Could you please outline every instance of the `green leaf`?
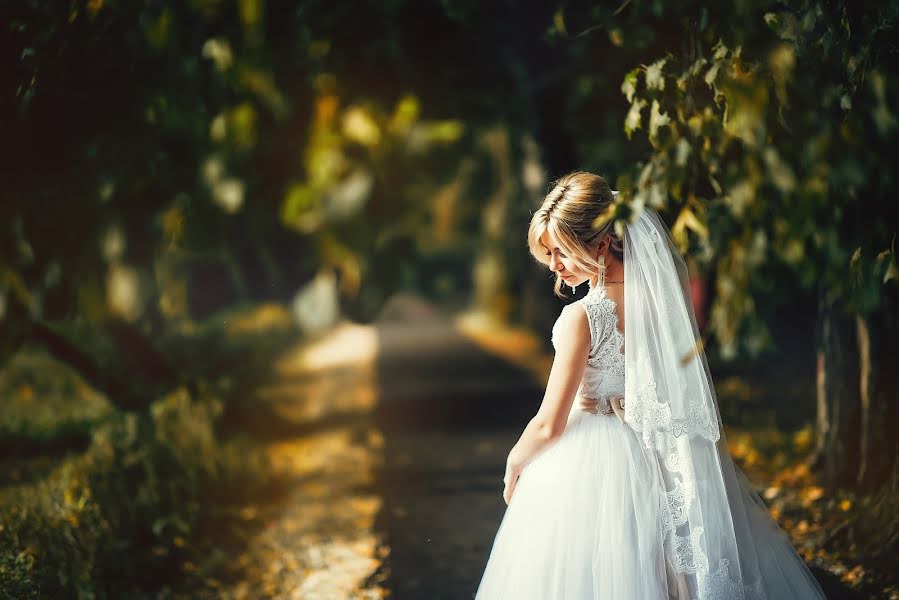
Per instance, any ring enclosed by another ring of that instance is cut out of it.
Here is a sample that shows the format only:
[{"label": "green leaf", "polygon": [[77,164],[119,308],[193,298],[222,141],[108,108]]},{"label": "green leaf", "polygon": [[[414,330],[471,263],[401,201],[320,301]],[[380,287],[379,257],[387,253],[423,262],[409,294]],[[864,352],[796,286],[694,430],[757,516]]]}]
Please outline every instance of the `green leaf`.
[{"label": "green leaf", "polygon": [[793,41],[797,39],[798,22],[795,16],[787,12],[777,13],[768,12],[763,17],[765,22],[782,40]]},{"label": "green leaf", "polygon": [[675,147],[675,164],[680,167],[685,166],[691,152],[691,148],[689,143],[686,138],[681,137],[678,141]]},{"label": "green leaf", "polygon": [[713,59],[717,61],[723,60],[726,57],[729,50],[727,46],[723,42],[723,40],[719,40],[717,44],[713,48]]},{"label": "green leaf", "polygon": [[665,89],[665,80],[662,71],[663,68],[668,59],[666,57],[657,61],[648,67],[646,69],[645,77],[647,88],[651,90],[654,89],[661,91]]},{"label": "green leaf", "polygon": [[781,157],[777,150],[772,146],[767,146],[763,152],[763,159],[767,167],[773,184],[780,190],[785,193],[791,192],[796,188],[797,182],[796,177],[792,169]]},{"label": "green leaf", "polygon": [[743,179],[739,181],[730,188],[724,199],[732,214],[739,219],[743,217],[747,208],[751,203],[755,194],[755,189],[750,180]]},{"label": "green leaf", "polygon": [[892,113],[886,95],[887,80],[880,71],[875,71],[870,74],[869,79],[872,91],[877,103],[871,112],[871,115],[878,131],[881,135],[885,136],[897,126],[897,119]]},{"label": "green leaf", "polygon": [[889,262],[883,278],[883,284],[885,284],[891,280],[899,279],[899,266],[897,266],[895,252],[891,250],[882,252],[881,255],[887,254]]},{"label": "green leaf", "polygon": [[899,278],[899,270],[895,261],[891,261],[890,265],[884,275],[883,283],[886,284],[888,281]]},{"label": "green leaf", "polygon": [[635,68],[626,74],[621,87],[621,91],[625,95],[628,102],[632,103],[637,89],[639,69]]},{"label": "green leaf", "polygon": [[561,7],[553,14],[553,21],[554,27],[558,32],[567,37],[567,29],[565,24],[565,20],[564,16],[563,7]]},{"label": "green leaf", "polygon": [[706,73],[704,80],[711,90],[716,90],[715,81],[717,77],[718,72],[720,68],[721,62],[715,61]]},{"label": "green leaf", "polygon": [[857,269],[859,264],[859,261],[861,257],[861,247],[857,247],[854,252],[850,260],[849,267],[850,265],[850,270]]},{"label": "green leaf", "polygon": [[660,111],[660,106],[658,100],[653,100],[650,111],[649,130],[649,137],[651,142],[655,143],[657,140],[657,135],[658,129],[667,125],[670,123],[670,118],[667,114]]},{"label": "green leaf", "polygon": [[319,226],[323,217],[321,209],[318,190],[309,184],[301,183],[294,183],[287,191],[281,205],[281,220],[286,226],[291,227],[303,232],[310,232]]},{"label": "green leaf", "polygon": [[630,139],[634,131],[640,129],[642,118],[641,113],[642,109],[646,104],[646,100],[638,99],[632,103],[625,119],[624,130],[629,140]]}]

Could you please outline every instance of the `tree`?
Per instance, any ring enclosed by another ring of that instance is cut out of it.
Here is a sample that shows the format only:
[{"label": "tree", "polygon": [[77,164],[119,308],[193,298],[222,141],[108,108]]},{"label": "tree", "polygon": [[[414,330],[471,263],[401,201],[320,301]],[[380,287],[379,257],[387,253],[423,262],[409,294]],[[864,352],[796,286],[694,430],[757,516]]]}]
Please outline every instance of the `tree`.
[{"label": "tree", "polygon": [[895,145],[899,123],[892,111],[899,92],[894,44],[899,3],[860,4],[808,1],[781,3],[759,1],[718,8],[691,5],[677,9],[685,24],[683,52],[666,54],[628,73],[621,88],[631,105],[624,127],[628,135],[641,132],[653,146],[649,158],[633,176],[620,182],[625,191],[614,216],[623,222],[646,205],[669,210],[674,216],[673,234],[683,246],[715,268],[716,282],[712,324],[726,356],[742,348],[756,354],[770,344],[767,329],[757,316],[752,294],[769,286],[771,280],[818,292],[818,445],[815,466],[828,485],[896,488],[894,430],[897,419],[897,375],[888,365],[895,358],[897,277],[896,238],[899,216],[894,198],[897,189],[890,149]]},{"label": "tree", "polygon": [[[349,17],[343,8],[319,3],[291,7],[251,0],[238,4],[159,2],[78,2],[69,6],[22,0],[3,5],[4,59],[0,113],[6,151],[0,166],[5,199],[0,208],[0,360],[29,340],[39,342],[79,370],[123,408],[142,408],[161,391],[189,375],[166,358],[158,344],[179,320],[205,317],[230,304],[264,298],[290,299],[298,289],[320,283],[340,288],[350,310],[369,317],[406,270],[381,259],[428,238],[420,225],[431,207],[425,202],[445,181],[425,175],[438,165],[451,175],[460,157],[454,150],[466,130],[457,119],[422,117],[421,99],[392,85],[380,94],[361,90],[369,71],[398,72],[413,51],[390,55],[398,36],[382,36],[369,25],[391,18],[393,7],[372,6]],[[357,296],[364,279],[369,296]],[[414,252],[405,261],[418,268]]]}]

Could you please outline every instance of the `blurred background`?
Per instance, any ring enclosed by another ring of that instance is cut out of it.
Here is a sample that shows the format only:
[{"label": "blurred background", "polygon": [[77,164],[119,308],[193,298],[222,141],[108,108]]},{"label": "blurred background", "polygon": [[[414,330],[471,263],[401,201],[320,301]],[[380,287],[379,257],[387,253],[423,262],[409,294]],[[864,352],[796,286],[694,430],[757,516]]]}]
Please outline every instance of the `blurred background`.
[{"label": "blurred background", "polygon": [[566,301],[552,295],[552,276],[526,252],[526,225],[554,179],[576,168],[602,174],[620,191],[613,214],[620,228],[644,206],[659,210],[688,261],[696,310],[731,450],[831,598],[899,597],[899,502],[896,257],[897,27],[899,1],[795,0],[716,3],[656,0],[513,2],[434,0],[342,3],[274,0],[6,1],[0,7],[0,517],[0,598],[472,598],[505,507],[501,495],[505,456],[539,405],[552,357],[548,330]]}]

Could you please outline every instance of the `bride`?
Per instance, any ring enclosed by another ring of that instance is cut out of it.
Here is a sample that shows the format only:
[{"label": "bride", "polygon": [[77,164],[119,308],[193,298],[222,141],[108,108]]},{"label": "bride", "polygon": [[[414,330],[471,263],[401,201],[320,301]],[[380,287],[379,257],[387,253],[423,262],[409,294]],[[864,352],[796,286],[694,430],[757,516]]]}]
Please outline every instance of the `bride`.
[{"label": "bride", "polygon": [[478,600],[678,599],[823,598],[823,591],[728,454],[713,387],[689,297],[686,267],[660,217],[649,207],[633,215],[620,240],[606,216],[615,195],[602,177],[577,171],[559,179],[531,220],[527,241],[532,255],[556,273],[555,292],[587,282],[590,289],[583,298],[564,307],[551,331],[555,355],[542,404],[508,455],[503,496],[507,506],[476,594]]}]

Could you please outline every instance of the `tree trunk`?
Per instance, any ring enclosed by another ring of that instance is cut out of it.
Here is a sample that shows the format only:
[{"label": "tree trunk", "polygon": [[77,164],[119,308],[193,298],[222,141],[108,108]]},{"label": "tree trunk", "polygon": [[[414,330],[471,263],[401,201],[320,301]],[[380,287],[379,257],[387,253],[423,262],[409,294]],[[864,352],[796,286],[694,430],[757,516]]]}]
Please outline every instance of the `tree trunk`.
[{"label": "tree trunk", "polygon": [[30,324],[31,339],[41,344],[50,355],[77,371],[85,381],[106,395],[111,404],[124,411],[143,411],[159,396],[175,387],[179,381],[179,374],[165,359],[146,336],[137,328],[119,319],[109,319],[99,326],[116,350],[115,357],[100,358],[83,349],[79,344],[40,321],[35,321]]},{"label": "tree trunk", "polygon": [[878,558],[886,559],[888,568],[892,568],[896,554],[899,550],[899,460],[894,460],[892,469],[889,477],[876,493],[872,495],[867,506],[852,529],[852,539],[857,541],[866,554]]},{"label": "tree trunk", "polygon": [[512,303],[508,272],[507,255],[504,245],[508,237],[509,211],[519,190],[509,131],[500,125],[482,134],[481,145],[491,158],[496,182],[491,194],[486,200],[482,213],[481,249],[474,267],[473,277],[476,306],[501,322],[507,321]]},{"label": "tree trunk", "polygon": [[[899,430],[899,376],[895,364],[899,349],[899,289],[886,286],[883,304],[878,310],[860,320],[861,363],[862,419],[862,451],[859,483],[868,488],[875,485],[880,487],[871,496],[854,529],[854,537],[870,556],[885,558],[888,562],[899,550],[899,460],[897,456],[897,441],[895,432]],[[865,365],[866,359],[870,366]]]},{"label": "tree trunk", "polygon": [[829,297],[823,288],[819,293],[819,325],[817,345],[817,442],[812,467],[818,474],[822,483],[831,487],[855,485],[858,474],[860,419],[858,356],[854,319],[847,314],[843,299]]},{"label": "tree trunk", "polygon": [[897,396],[899,388],[895,362],[897,355],[896,332],[889,320],[891,308],[887,306],[868,315],[856,316],[859,350],[861,419],[860,424],[860,460],[857,484],[864,489],[873,490],[889,478],[895,460],[897,441],[894,433],[897,429]]}]

